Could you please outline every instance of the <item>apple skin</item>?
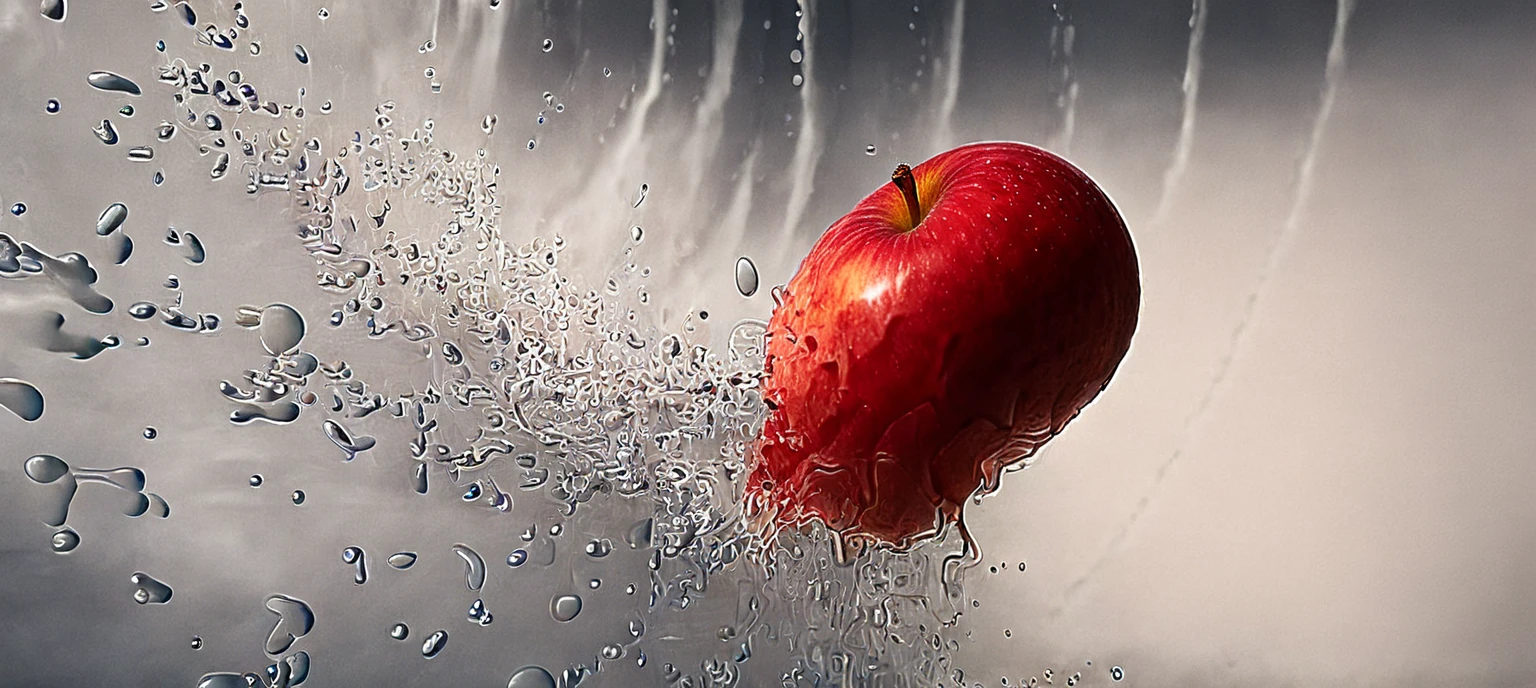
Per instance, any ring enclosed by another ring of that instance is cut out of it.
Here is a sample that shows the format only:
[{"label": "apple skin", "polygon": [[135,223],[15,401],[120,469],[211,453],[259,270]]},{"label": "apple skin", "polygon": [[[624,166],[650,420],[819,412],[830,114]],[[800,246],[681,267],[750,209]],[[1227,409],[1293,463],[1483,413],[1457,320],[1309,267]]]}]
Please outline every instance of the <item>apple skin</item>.
[{"label": "apple skin", "polygon": [[752,452],[745,494],[748,513],[761,525],[797,527],[818,519],[847,542],[905,549],[952,521],[959,522],[964,502],[973,494],[995,490],[1003,468],[1024,461],[1066,426],[1108,383],[1131,343],[1141,299],[1138,263],[1129,232],[1112,202],[1086,174],[1054,154],[1025,143],[972,143],[938,155],[913,169],[922,216],[913,229],[905,196],[894,182],[882,185],[824,233],[780,296],[768,327],[763,394],[770,411]]}]

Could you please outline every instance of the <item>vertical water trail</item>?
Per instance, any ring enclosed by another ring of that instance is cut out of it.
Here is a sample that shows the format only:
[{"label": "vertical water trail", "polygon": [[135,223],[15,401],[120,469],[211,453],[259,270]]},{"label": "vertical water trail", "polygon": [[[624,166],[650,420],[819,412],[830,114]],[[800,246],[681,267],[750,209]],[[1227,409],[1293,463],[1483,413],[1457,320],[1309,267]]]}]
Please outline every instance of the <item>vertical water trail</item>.
[{"label": "vertical water trail", "polygon": [[1182,87],[1183,91],[1183,109],[1179,135],[1172,160],[1164,175],[1162,194],[1151,221],[1153,227],[1161,226],[1166,219],[1176,190],[1187,166],[1193,142],[1201,67],[1202,44],[1205,30],[1207,9],[1205,0],[1193,0],[1190,22],[1191,29]]},{"label": "vertical water trail", "polygon": [[1055,4],[1056,22],[1052,29],[1051,41],[1053,90],[1055,94],[1057,107],[1063,111],[1059,131],[1052,137],[1051,146],[1056,152],[1065,155],[1069,152],[1075,129],[1075,114],[1079,91],[1073,68],[1073,46],[1075,39],[1075,28],[1068,0],[1059,0]]},{"label": "vertical water trail", "polygon": [[738,178],[726,213],[720,223],[722,234],[729,238],[730,245],[739,247],[743,245],[752,203],[752,194],[756,163],[760,148],[755,142],[751,150],[741,166]]},{"label": "vertical water trail", "polygon": [[799,28],[803,38],[801,48],[803,56],[801,64],[802,83],[800,87],[801,105],[799,133],[791,165],[792,184],[785,211],[781,247],[786,252],[792,250],[792,240],[808,202],[814,185],[814,172],[822,152],[821,137],[818,128],[818,101],[814,71],[815,52],[813,45],[815,38],[816,0],[800,0],[802,14],[799,21]]},{"label": "vertical water trail", "polygon": [[1281,230],[1269,247],[1267,256],[1253,287],[1249,292],[1239,321],[1231,333],[1226,351],[1195,409],[1186,418],[1174,449],[1158,468],[1152,484],[1146,489],[1134,509],[1104,550],[1085,572],[1067,587],[1062,603],[1050,616],[1055,617],[1074,601],[1083,588],[1113,555],[1123,547],[1131,531],[1150,503],[1152,496],[1165,480],[1171,467],[1183,456],[1187,448],[1204,427],[1214,403],[1225,391],[1231,370],[1238,355],[1248,342],[1252,324],[1256,321],[1262,296],[1300,225],[1301,216],[1310,194],[1316,161],[1345,68],[1345,40],[1349,20],[1354,8],[1354,0],[1338,0],[1334,28],[1327,55],[1323,92],[1304,155],[1298,167],[1296,186],[1291,206]]},{"label": "vertical water trail", "polygon": [[684,146],[684,157],[689,176],[687,209],[695,206],[706,166],[714,152],[719,149],[723,131],[723,108],[731,93],[736,55],[744,17],[744,0],[721,0],[715,7],[712,63],[702,97],[696,110],[694,131]]},{"label": "vertical water trail", "polygon": [[[602,162],[592,167],[592,175],[582,186],[576,199],[557,194],[547,199],[549,210],[543,215],[557,218],[556,227],[575,227],[581,231],[610,224],[627,209],[614,200],[632,195],[635,189],[625,187],[627,180],[634,180],[645,162],[646,120],[650,110],[659,99],[662,90],[670,17],[668,0],[653,0],[651,22],[652,34],[651,51],[644,88],[636,99],[620,138],[607,152]],[[611,245],[599,240],[583,243],[583,248],[595,247],[598,255],[605,255]],[[600,233],[596,236],[608,236],[612,233]]]},{"label": "vertical water trail", "polygon": [[952,117],[957,101],[961,75],[965,10],[965,0],[954,0],[948,27],[945,48],[946,53],[942,59],[942,67],[944,82],[941,100],[938,107],[938,124],[935,128],[935,141],[932,152],[936,153],[944,151],[955,145],[952,124]]}]

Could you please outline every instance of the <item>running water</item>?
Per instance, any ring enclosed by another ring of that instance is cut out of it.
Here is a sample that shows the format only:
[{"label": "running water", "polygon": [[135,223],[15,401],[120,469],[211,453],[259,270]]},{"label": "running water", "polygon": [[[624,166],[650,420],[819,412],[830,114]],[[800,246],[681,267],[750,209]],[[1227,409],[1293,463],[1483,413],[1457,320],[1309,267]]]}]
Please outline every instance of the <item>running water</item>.
[{"label": "running water", "polygon": [[1151,227],[1161,227],[1166,220],[1178,187],[1187,167],[1194,139],[1200,79],[1202,46],[1206,23],[1206,0],[1194,0],[1190,22],[1190,35],[1186,60],[1186,67],[1182,83],[1183,95],[1182,115],[1179,134],[1172,159],[1163,177],[1162,193],[1151,222]]},{"label": "running water", "polygon": [[1247,344],[1267,287],[1301,225],[1302,214],[1310,196],[1315,166],[1340,84],[1344,77],[1346,54],[1345,42],[1349,20],[1354,9],[1354,0],[1338,0],[1333,30],[1327,54],[1323,87],[1319,106],[1296,175],[1295,189],[1289,211],[1280,230],[1267,250],[1265,262],[1248,294],[1238,321],[1230,335],[1226,349],[1197,404],[1182,424],[1174,449],[1159,465],[1152,482],[1105,548],[1085,571],[1068,586],[1062,604],[1051,613],[1054,618],[1071,605],[1107,562],[1121,551],[1142,515],[1174,466],[1204,430],[1215,401],[1225,393],[1232,367]]}]

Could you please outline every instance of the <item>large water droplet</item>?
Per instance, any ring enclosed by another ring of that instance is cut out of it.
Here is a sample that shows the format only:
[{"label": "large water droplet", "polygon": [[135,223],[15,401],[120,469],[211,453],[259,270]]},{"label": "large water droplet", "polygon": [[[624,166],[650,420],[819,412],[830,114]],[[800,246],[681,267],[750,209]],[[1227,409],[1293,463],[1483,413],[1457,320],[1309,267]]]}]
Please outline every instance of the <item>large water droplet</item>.
[{"label": "large water droplet", "polygon": [[50,455],[39,455],[28,458],[24,464],[24,473],[32,480],[38,483],[47,484],[58,480],[69,473],[69,467],[67,463],[57,457]]},{"label": "large water droplet", "polygon": [[54,533],[51,539],[51,546],[54,552],[61,553],[67,553],[72,551],[77,548],[81,541],[80,537],[76,531],[71,528],[66,527]]},{"label": "large water droplet", "polygon": [[119,74],[108,71],[97,71],[91,73],[86,77],[89,85],[99,90],[124,93],[135,96],[143,94],[140,87],[133,81]]},{"label": "large water droplet", "polygon": [[300,44],[296,44],[294,47],[294,54],[297,60],[302,64],[309,64],[309,55],[305,47]]},{"label": "large water droplet", "polygon": [[53,21],[62,22],[66,19],[67,11],[66,0],[41,0],[40,8],[40,12],[42,16]]},{"label": "large water droplet", "polygon": [[295,641],[308,633],[313,627],[315,618],[312,610],[304,601],[284,595],[277,594],[266,598],[265,607],[279,617],[265,644],[265,651],[270,655],[277,655],[286,651]]},{"label": "large water droplet", "polygon": [[129,213],[127,206],[122,203],[118,202],[110,205],[99,216],[96,226],[96,231],[99,236],[107,236],[121,228],[128,217]]},{"label": "large water droplet", "polygon": [[424,642],[422,646],[422,656],[429,659],[436,657],[446,646],[448,639],[448,632],[445,630],[438,630],[431,634]]},{"label": "large water droplet", "polygon": [[398,570],[404,570],[409,568],[415,564],[418,558],[416,553],[412,552],[397,552],[389,557],[387,561],[390,566]]},{"label": "large water droplet", "polygon": [[355,569],[354,578],[354,584],[361,585],[367,582],[366,554],[361,547],[351,546],[344,549],[342,553],[342,558],[345,563],[353,565]]},{"label": "large water droplet", "polygon": [[486,570],[483,558],[476,552],[468,546],[463,544],[454,544],[452,550],[465,561],[467,587],[474,592],[481,589],[485,582]]},{"label": "large water droplet", "polygon": [[575,595],[559,595],[552,599],[551,606],[551,615],[557,622],[570,622],[582,611],[582,599]]},{"label": "large water droplet", "polygon": [[33,385],[26,381],[14,378],[0,378],[0,405],[24,420],[30,422],[38,420],[44,412],[44,399],[40,391]]},{"label": "large water droplet", "polygon": [[134,600],[140,604],[162,604],[168,602],[172,596],[172,590],[170,586],[142,572],[135,572],[129,579],[137,588],[134,592]]},{"label": "large water droplet", "polygon": [[507,688],[556,688],[556,682],[553,676],[545,669],[539,666],[526,666],[519,669],[511,676]]},{"label": "large water droplet", "polygon": [[744,256],[739,258],[736,264],[735,277],[736,285],[740,294],[745,297],[749,297],[755,294],[759,287],[759,276],[755,265],[750,258]]}]

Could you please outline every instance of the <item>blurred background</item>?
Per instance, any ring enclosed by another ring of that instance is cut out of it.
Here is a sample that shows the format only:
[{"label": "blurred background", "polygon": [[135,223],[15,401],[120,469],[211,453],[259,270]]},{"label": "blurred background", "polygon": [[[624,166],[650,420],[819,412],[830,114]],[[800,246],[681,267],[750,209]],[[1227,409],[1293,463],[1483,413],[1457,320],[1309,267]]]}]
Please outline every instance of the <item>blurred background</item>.
[{"label": "blurred background", "polygon": [[[562,235],[570,276],[595,283],[625,259],[651,267],[647,315],[666,328],[708,313],[717,346],[737,319],[769,317],[769,286],[784,283],[823,229],[888,178],[891,168],[972,140],[1029,141],[1063,154],[1092,175],[1118,204],[1138,245],[1145,293],[1140,328],[1114,383],[1036,462],[967,514],[985,559],[965,591],[976,599],[954,634],[965,685],[1078,680],[1079,685],[1394,685],[1467,681],[1498,687],[1536,684],[1536,455],[1536,224],[1535,6],[1528,2],[1326,1],[793,2],[366,2],[359,0],[247,3],[248,26],[233,52],[198,43],[204,25],[234,11],[216,3],[68,3],[0,1],[0,146],[0,231],[52,253],[85,253],[117,309],[93,316],[42,280],[0,280],[0,377],[30,381],[47,400],[36,423],[0,411],[0,572],[3,685],[189,685],[209,671],[259,671],[273,616],[261,604],[273,592],[308,600],[318,621],[300,645],[316,658],[310,686],[383,683],[500,685],[522,664],[561,665],[606,643],[599,612],[563,625],[549,623],[548,593],[591,577],[570,566],[513,581],[499,559],[524,526],[440,492],[411,493],[403,438],[376,427],[381,447],[345,464],[312,417],[291,425],[231,425],[216,383],[260,362],[255,335],[230,326],[219,336],[179,336],[122,312],[176,273],[190,310],[233,317],[240,304],[290,303],[306,317],[320,359],[345,358],[381,386],[430,379],[432,366],[404,342],[320,327],[336,297],[319,289],[280,195],[246,196],[236,180],[213,181],[189,136],[162,144],[149,165],[124,157],[178,111],[156,70],[172,56],[238,70],[278,102],[308,104],[304,134],[340,146],[392,99],[398,121],[433,119],[439,145],[500,164],[504,233],[518,241]],[[141,466],[171,517],[126,519],[108,487],[83,485],[68,520],[83,542],[61,557],[40,520],[51,497],[22,471],[26,457],[47,453],[90,467]],[[459,541],[490,553],[493,627],[463,631],[463,564],[447,548]],[[120,336],[126,345],[83,362],[49,350],[48,312],[65,313],[65,332]],[[114,200],[130,205],[136,256],[120,267],[90,228]],[[193,229],[207,246],[207,261],[193,267],[158,240],[166,226]],[[132,572],[147,571],[176,590],[167,605],[135,605]],[[374,557],[375,580],[357,587],[337,553],[359,543]],[[85,75],[100,69],[122,73],[143,87],[139,98],[92,88]],[[716,623],[683,620],[656,643],[709,643]],[[783,669],[767,657],[745,669],[741,685],[776,684]],[[599,685],[663,684],[654,668],[587,679]],[[450,628],[451,647],[429,662],[414,647],[436,627]],[[424,553],[409,577],[384,569],[384,556],[408,548]],[[753,261],[764,288],[747,297],[737,287],[737,259]],[[112,120],[124,143],[106,147],[90,130]],[[386,637],[398,619],[411,619],[410,649]]]}]

